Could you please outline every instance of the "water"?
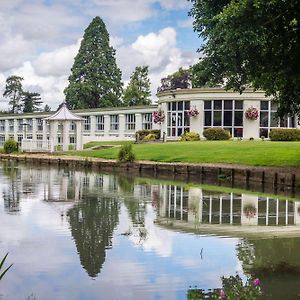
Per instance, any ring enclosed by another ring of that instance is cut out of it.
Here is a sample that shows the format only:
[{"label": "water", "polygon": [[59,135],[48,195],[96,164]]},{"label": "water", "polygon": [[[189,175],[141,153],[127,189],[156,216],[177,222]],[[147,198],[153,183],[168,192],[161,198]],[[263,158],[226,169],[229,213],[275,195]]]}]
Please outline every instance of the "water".
[{"label": "water", "polygon": [[221,277],[237,274],[244,280],[252,274],[261,279],[264,296],[260,299],[297,299],[300,292],[300,203],[270,195],[257,194],[239,190],[230,190],[218,187],[189,185],[162,181],[72,170],[4,163],[0,165],[0,257],[9,252],[6,267],[10,263],[14,264],[0,283],[0,300],[47,299],[185,299],[190,286],[207,290],[221,287]]}]

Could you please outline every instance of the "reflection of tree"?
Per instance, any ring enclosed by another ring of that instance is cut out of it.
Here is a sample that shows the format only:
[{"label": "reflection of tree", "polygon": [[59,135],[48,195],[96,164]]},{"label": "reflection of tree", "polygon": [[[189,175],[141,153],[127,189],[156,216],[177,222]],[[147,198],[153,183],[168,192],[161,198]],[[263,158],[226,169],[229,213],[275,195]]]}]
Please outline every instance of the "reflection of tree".
[{"label": "reflection of tree", "polygon": [[237,248],[237,254],[242,263],[243,267],[245,273],[254,275],[262,279],[263,284],[264,294],[272,295],[272,299],[296,299],[298,294],[300,293],[300,258],[299,254],[300,244],[300,238],[288,238],[278,239],[266,239],[252,240],[251,243],[247,241],[244,241],[239,244]]},{"label": "reflection of tree", "polygon": [[4,207],[7,212],[16,212],[20,211],[20,190],[19,188],[17,179],[18,175],[18,170],[15,166],[15,162],[5,162],[3,165],[3,174],[9,178],[9,183],[8,187],[3,190]]},{"label": "reflection of tree", "polygon": [[112,234],[114,229],[118,222],[118,201],[112,198],[103,198],[87,195],[83,198],[87,199],[75,207],[71,208],[68,212],[70,225],[71,225],[71,232],[76,244],[77,250],[80,256],[80,260],[83,267],[91,277],[96,277],[100,271],[105,260],[105,249],[112,247]]}]

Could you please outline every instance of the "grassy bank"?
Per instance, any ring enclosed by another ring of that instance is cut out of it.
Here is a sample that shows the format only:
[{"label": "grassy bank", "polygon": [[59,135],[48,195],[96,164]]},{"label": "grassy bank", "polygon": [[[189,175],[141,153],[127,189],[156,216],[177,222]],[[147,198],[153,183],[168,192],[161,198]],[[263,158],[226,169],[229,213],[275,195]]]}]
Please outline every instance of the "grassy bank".
[{"label": "grassy bank", "polygon": [[[219,163],[236,164],[258,166],[300,166],[300,142],[280,142],[258,141],[200,141],[198,142],[180,142],[149,144],[133,144],[133,150],[136,155],[136,160],[145,160],[165,162],[209,163]],[[67,155],[73,155],[87,157],[92,157],[110,159],[116,159],[119,148],[114,142],[115,147],[107,149],[95,150],[86,150],[78,152],[68,152]],[[100,144],[109,144],[109,142]]]}]

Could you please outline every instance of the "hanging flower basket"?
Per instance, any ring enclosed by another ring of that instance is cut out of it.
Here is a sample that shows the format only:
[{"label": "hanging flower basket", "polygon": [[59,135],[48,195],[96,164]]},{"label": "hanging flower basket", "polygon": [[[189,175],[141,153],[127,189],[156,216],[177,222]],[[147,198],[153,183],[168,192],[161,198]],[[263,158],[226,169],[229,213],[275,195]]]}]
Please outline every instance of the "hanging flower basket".
[{"label": "hanging flower basket", "polygon": [[248,219],[252,218],[256,216],[256,207],[252,205],[246,205],[243,210],[244,215],[248,218],[250,218]]},{"label": "hanging flower basket", "polygon": [[245,112],[245,117],[249,120],[257,120],[259,116],[259,112],[258,109],[252,106],[248,108]]},{"label": "hanging flower basket", "polygon": [[157,124],[161,124],[164,120],[165,119],[165,115],[163,111],[159,110],[157,111],[155,111],[152,113],[153,117],[153,122]]},{"label": "hanging flower basket", "polygon": [[187,115],[190,117],[194,117],[198,115],[199,113],[198,108],[197,110],[196,106],[194,106],[189,110],[187,111]]}]

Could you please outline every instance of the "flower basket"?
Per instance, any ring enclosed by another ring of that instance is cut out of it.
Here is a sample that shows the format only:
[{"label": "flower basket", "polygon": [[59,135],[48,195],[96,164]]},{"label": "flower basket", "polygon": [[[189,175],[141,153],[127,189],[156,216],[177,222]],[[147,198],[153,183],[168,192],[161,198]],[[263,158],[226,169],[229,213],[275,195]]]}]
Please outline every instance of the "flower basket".
[{"label": "flower basket", "polygon": [[256,215],[256,207],[255,207],[252,205],[246,205],[243,210],[243,212],[246,217],[250,219],[251,218],[255,217]]},{"label": "flower basket", "polygon": [[160,124],[164,121],[165,117],[164,112],[160,110],[156,111],[155,110],[152,114],[153,118],[153,122],[157,124],[157,123]]},{"label": "flower basket", "polygon": [[199,113],[198,108],[197,110],[196,106],[194,106],[189,110],[187,111],[187,115],[190,117],[194,117],[198,115]]},{"label": "flower basket", "polygon": [[245,111],[245,115],[246,119],[251,120],[257,120],[259,116],[259,112],[258,109],[252,106],[250,107]]}]

